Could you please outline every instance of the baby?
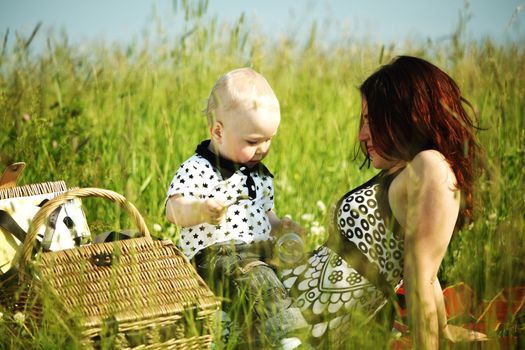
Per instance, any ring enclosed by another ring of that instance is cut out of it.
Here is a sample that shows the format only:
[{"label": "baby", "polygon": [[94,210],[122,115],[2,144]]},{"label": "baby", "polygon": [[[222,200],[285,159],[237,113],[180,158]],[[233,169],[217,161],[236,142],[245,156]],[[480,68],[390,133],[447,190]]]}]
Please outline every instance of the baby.
[{"label": "baby", "polygon": [[250,327],[244,334],[247,342],[276,344],[285,340],[290,344],[287,333],[307,325],[299,310],[290,307],[291,301],[275,272],[265,261],[272,257],[272,237],[285,231],[303,234],[303,229],[289,218],[279,219],[273,210],[274,191],[272,181],[273,176],[262,162],[269,151],[272,139],[276,135],[280,120],[279,102],[269,84],[263,76],[246,67],[228,72],[217,81],[209,97],[206,112],[211,139],[204,141],[197,146],[196,153],[181,165],[171,183],[167,193],[166,216],[169,221],[181,227],[181,237],[178,244],[188,258],[193,260],[198,272],[217,295],[233,301],[225,306],[238,320],[243,318],[241,310],[254,310],[257,327]]}]

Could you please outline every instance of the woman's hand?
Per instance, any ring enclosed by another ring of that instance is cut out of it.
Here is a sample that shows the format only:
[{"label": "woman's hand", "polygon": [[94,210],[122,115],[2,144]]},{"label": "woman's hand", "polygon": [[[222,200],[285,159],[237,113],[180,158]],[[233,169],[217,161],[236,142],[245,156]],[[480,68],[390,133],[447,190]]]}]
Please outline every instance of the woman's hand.
[{"label": "woman's hand", "polygon": [[467,329],[459,326],[447,324],[442,330],[442,337],[447,340],[453,343],[462,342],[483,341],[487,341],[488,339],[487,335],[483,333],[472,330]]}]

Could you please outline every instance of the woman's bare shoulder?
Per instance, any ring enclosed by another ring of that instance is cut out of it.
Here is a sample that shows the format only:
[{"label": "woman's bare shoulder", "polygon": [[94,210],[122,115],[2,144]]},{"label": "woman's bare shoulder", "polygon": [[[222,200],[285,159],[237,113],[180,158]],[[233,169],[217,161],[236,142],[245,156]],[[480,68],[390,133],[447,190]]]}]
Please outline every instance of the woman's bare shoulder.
[{"label": "woman's bare shoulder", "polygon": [[409,164],[410,166],[410,172],[414,181],[423,182],[429,182],[439,184],[447,184],[447,187],[455,187],[456,179],[453,171],[450,165],[444,155],[438,151],[434,150],[425,150],[418,153]]},{"label": "woman's bare shoulder", "polygon": [[414,166],[420,166],[424,167],[433,166],[438,166],[442,163],[448,164],[447,160],[443,154],[436,150],[423,150],[415,155],[410,163]]}]

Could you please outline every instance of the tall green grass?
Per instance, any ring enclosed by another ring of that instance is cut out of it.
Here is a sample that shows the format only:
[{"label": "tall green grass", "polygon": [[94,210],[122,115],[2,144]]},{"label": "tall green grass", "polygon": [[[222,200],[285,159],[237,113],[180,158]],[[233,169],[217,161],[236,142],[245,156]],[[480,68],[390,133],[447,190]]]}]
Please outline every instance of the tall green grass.
[{"label": "tall green grass", "polygon": [[[360,99],[357,86],[382,63],[399,54],[417,55],[428,59],[448,72],[458,83],[464,94],[474,105],[482,128],[477,134],[486,153],[485,171],[477,181],[478,207],[476,222],[455,236],[439,274],[445,283],[464,281],[476,289],[480,301],[488,300],[504,287],[525,283],[525,182],[523,162],[525,155],[525,42],[499,44],[490,40],[465,42],[461,23],[450,41],[407,42],[386,47],[371,42],[350,39],[327,45],[314,25],[308,40],[301,42],[290,36],[273,42],[249,26],[242,15],[236,23],[225,25],[205,16],[206,1],[193,5],[183,3],[180,16],[184,18],[182,34],[168,35],[161,29],[129,45],[94,43],[80,47],[69,43],[66,35],[48,35],[45,47],[35,50],[31,41],[45,36],[40,30],[25,36],[6,34],[0,60],[0,165],[5,166],[16,161],[25,161],[28,165],[21,180],[23,184],[63,179],[70,186],[107,188],[123,194],[139,208],[150,227],[160,224],[159,236],[176,240],[178,233],[164,218],[165,192],[177,168],[193,151],[198,142],[207,137],[206,121],[202,113],[206,99],[215,80],[226,71],[242,66],[250,66],[265,75],[281,102],[282,122],[265,164],[275,173],[276,211],[281,216],[288,214],[312,230],[308,245],[313,248],[324,241],[331,208],[339,197],[374,174],[374,169],[360,169],[361,159],[355,157]],[[67,333],[59,322],[45,331],[45,336],[14,338],[4,325],[9,321],[0,321],[0,337],[9,336],[8,347],[30,346],[59,347]],[[121,213],[110,210],[103,202],[86,200],[85,205],[93,230],[127,224]]]}]

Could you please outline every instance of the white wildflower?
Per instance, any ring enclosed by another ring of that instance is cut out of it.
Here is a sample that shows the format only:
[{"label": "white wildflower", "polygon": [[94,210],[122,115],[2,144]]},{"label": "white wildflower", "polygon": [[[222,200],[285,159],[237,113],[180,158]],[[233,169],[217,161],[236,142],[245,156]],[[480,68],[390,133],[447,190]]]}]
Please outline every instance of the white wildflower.
[{"label": "white wildflower", "polygon": [[320,200],[319,199],[316,203],[317,206],[322,213],[325,213],[327,208],[326,209],[326,205]]},{"label": "white wildflower", "polygon": [[301,219],[308,222],[314,220],[314,215],[312,214],[306,213],[301,216]]},{"label": "white wildflower", "polygon": [[19,312],[17,312],[13,317],[14,321],[19,324],[23,324],[25,320],[25,315],[23,313]]},{"label": "white wildflower", "polygon": [[310,230],[311,234],[314,235],[323,235],[325,232],[325,228],[322,226],[312,226]]},{"label": "white wildflower", "polygon": [[154,225],[153,223],[153,228],[155,232],[159,232],[162,231],[162,228],[160,224],[156,223]]},{"label": "white wildflower", "polygon": [[0,320],[2,320],[4,315],[1,311],[0,314]]},{"label": "white wildflower", "polygon": [[312,227],[311,227],[310,231],[312,235],[320,235],[320,228],[318,226],[314,226]]},{"label": "white wildflower", "polygon": [[316,227],[320,226],[318,221],[314,221],[310,224],[313,226],[317,226]]},{"label": "white wildflower", "polygon": [[171,225],[170,227],[169,225],[168,232],[170,235],[174,235],[176,230],[175,227],[176,226]]}]

